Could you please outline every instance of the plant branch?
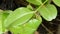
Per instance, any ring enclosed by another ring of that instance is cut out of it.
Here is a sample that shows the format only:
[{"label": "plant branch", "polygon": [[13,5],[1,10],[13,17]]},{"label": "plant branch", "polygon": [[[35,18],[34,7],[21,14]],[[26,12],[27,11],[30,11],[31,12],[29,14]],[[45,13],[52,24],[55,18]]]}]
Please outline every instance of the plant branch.
[{"label": "plant branch", "polygon": [[43,24],[41,25],[51,34],[53,34],[53,32],[52,32]]},{"label": "plant branch", "polygon": [[36,9],[35,12],[35,14],[38,10],[39,9],[49,0],[46,0],[45,2],[40,5],[42,6],[38,6],[40,7]]}]

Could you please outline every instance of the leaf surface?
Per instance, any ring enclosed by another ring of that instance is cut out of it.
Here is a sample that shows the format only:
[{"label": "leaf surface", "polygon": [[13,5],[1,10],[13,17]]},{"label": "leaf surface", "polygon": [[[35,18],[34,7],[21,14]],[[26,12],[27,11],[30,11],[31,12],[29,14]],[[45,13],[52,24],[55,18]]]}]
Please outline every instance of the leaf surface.
[{"label": "leaf surface", "polygon": [[9,12],[8,14],[6,10],[6,12],[2,10],[0,10],[0,34],[3,34],[1,33],[5,32],[4,23],[5,18],[6,19],[9,14]]},{"label": "leaf surface", "polygon": [[53,0],[53,1],[56,5],[60,7],[60,0]]},{"label": "leaf surface", "polygon": [[45,20],[50,21],[56,18],[57,14],[57,10],[55,6],[50,4],[46,5],[48,6],[43,6],[38,10],[40,13],[40,14]]},{"label": "leaf surface", "polygon": [[30,21],[24,24],[19,26],[15,25],[16,26],[18,27],[11,26],[9,29],[13,34],[34,34],[34,33],[38,27],[41,23],[43,21],[40,21],[36,19],[31,19]]},{"label": "leaf surface", "polygon": [[10,10],[6,10],[2,12],[2,28],[4,33],[6,29],[4,23],[5,19],[7,18],[10,13],[12,13],[12,11]]},{"label": "leaf surface", "polygon": [[41,5],[42,1],[41,3],[41,0],[27,0],[28,2],[36,5]]},{"label": "leaf surface", "polygon": [[2,32],[2,13],[0,11],[0,34],[2,34],[3,30]]},{"label": "leaf surface", "polygon": [[[10,14],[6,19],[4,22],[5,27],[12,26],[13,25],[17,25],[15,24],[19,25],[23,24],[29,20],[33,15],[33,11],[29,10],[28,8],[23,7],[16,9],[14,12],[10,13]],[[7,25],[6,26],[6,24],[7,24]]]}]

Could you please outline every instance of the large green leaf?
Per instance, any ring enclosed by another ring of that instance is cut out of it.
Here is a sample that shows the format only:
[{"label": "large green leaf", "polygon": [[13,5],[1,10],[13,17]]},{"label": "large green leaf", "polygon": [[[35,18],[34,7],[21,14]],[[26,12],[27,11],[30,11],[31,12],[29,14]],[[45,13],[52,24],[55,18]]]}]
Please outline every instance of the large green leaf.
[{"label": "large green leaf", "polygon": [[19,25],[23,24],[29,20],[33,15],[33,11],[32,11],[27,8],[24,8],[23,7],[16,9],[14,12],[10,13],[10,14],[6,19],[4,22],[5,27],[12,26],[13,25],[17,25],[15,24]]},{"label": "large green leaf", "polygon": [[55,6],[50,4],[49,3],[46,7],[45,5],[43,6],[39,9],[37,10],[39,11],[41,16],[48,21],[52,21],[51,20],[56,18],[57,14],[57,11]]},{"label": "large green leaf", "polygon": [[[40,19],[40,21],[36,19],[31,19],[30,21],[22,25],[18,26],[16,24],[15,26],[12,26],[9,29],[13,34],[34,34],[35,31],[35,32],[39,25],[41,24],[42,20]],[[16,26],[16,27],[15,27]]]},{"label": "large green leaf", "polygon": [[28,2],[36,5],[41,5],[42,4],[41,0],[27,0]]},{"label": "large green leaf", "polygon": [[53,1],[56,5],[60,7],[60,0],[53,0]]}]

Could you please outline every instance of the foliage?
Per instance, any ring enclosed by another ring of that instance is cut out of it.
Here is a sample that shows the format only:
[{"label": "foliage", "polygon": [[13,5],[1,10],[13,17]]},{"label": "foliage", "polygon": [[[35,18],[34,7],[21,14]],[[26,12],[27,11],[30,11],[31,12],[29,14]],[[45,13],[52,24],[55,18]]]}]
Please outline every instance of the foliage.
[{"label": "foliage", "polygon": [[[18,8],[15,10],[14,11],[8,10],[2,11],[4,10],[0,10],[0,34],[2,34],[4,32],[8,31],[8,30],[12,32],[14,34],[34,34],[34,33],[38,27],[42,22],[42,20],[41,15],[45,20],[50,21],[51,21],[56,18],[57,14],[57,10],[55,6],[49,3],[52,1],[58,6],[60,7],[60,1],[58,0],[27,0],[25,1],[29,2],[29,6],[28,4],[27,7],[22,7]],[[31,6],[31,4],[35,5],[35,8]]]}]

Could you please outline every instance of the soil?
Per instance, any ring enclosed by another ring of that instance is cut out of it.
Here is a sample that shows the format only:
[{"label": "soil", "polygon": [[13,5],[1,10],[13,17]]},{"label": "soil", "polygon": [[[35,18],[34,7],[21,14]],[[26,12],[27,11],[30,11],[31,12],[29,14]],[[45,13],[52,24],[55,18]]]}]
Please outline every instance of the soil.
[{"label": "soil", "polygon": [[[57,18],[49,22],[43,19],[43,20],[42,24],[38,27],[37,32],[38,30],[39,34],[57,34],[57,33],[60,34],[60,33],[58,33],[60,28],[59,29],[60,25],[59,27],[60,23],[60,7],[57,6],[52,2],[51,3],[52,5],[53,3],[56,7],[58,12]],[[19,7],[26,7],[28,4],[29,3],[24,0],[0,0],[0,9],[5,10],[14,10],[18,8]],[[10,33],[12,32],[8,31],[9,34],[12,34]]]}]

